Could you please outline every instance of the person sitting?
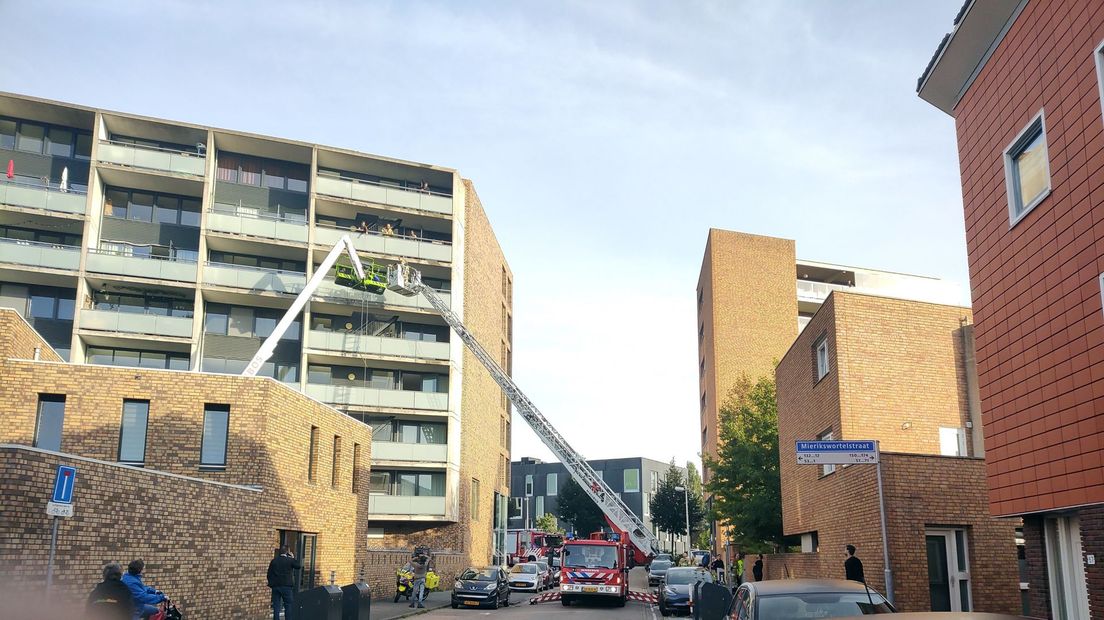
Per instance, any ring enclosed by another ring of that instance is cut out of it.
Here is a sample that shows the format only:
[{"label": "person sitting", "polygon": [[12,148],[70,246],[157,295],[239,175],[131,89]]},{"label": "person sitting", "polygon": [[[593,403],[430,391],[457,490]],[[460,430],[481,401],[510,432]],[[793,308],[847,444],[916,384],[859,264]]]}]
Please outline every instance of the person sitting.
[{"label": "person sitting", "polygon": [[148,618],[158,612],[157,605],[166,600],[165,595],[157,589],[145,585],[142,580],[141,574],[144,569],[144,561],[139,558],[128,563],[127,573],[121,577],[121,582],[129,589],[138,618]]},{"label": "person sitting", "polygon": [[87,618],[95,620],[132,620],[135,612],[134,601],[129,588],[121,582],[123,572],[120,564],[113,562],[104,566],[102,570],[103,581],[96,585],[87,598],[85,611]]}]

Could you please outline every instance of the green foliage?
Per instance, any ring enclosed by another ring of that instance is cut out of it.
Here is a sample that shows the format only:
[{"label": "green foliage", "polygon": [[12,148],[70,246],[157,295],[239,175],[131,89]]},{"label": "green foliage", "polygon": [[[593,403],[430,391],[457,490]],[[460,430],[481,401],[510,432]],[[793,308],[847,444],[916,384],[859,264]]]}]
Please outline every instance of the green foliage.
[{"label": "green foliage", "polygon": [[563,533],[563,530],[559,527],[557,517],[550,513],[545,513],[536,517],[535,524],[536,529],[551,533]]},{"label": "green foliage", "polygon": [[577,536],[585,537],[592,533],[600,530],[607,525],[602,511],[572,477],[559,492],[557,499],[557,516],[561,522],[570,522]]},{"label": "green foliage", "polygon": [[[684,486],[685,482],[682,473],[672,462],[657,491],[650,500],[649,509],[653,523],[661,530],[673,536],[686,536],[686,518],[687,498],[684,491],[675,489]],[[692,534],[703,529],[704,509],[700,493],[695,493],[691,483],[689,498],[690,525]]]},{"label": "green foliage", "polygon": [[782,539],[781,498],[780,488],[776,391],[773,379],[761,378],[753,385],[746,376],[739,379],[720,409],[718,458],[704,457],[705,465],[712,474],[706,490],[713,495],[713,518],[729,526],[732,541],[749,548],[765,544],[778,544]]}]

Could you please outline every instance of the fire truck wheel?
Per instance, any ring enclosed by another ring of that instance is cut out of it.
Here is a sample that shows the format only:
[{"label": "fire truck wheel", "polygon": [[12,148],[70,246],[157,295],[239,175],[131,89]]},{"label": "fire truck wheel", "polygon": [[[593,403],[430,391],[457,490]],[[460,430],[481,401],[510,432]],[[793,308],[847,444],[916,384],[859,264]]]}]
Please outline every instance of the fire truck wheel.
[{"label": "fire truck wheel", "polygon": [[570,607],[571,603],[571,599],[567,596],[565,595],[560,598],[562,599],[561,600],[562,606],[566,607]]},{"label": "fire truck wheel", "polygon": [[617,598],[616,605],[618,607],[622,607],[626,606],[627,596],[623,596],[618,599]]}]

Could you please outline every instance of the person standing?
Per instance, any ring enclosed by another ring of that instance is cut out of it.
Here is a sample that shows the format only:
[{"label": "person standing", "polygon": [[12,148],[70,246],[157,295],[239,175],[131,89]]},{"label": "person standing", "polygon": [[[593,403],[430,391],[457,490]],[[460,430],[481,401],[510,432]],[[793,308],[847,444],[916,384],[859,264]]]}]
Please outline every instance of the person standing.
[{"label": "person standing", "polygon": [[426,578],[428,570],[428,558],[423,554],[419,553],[412,561],[413,575],[412,585],[413,591],[412,601],[410,607],[424,608],[423,602],[425,595]]},{"label": "person standing", "polygon": [[144,569],[144,562],[141,558],[131,561],[128,565],[127,574],[123,575],[119,581],[129,589],[138,618],[147,618],[159,612],[155,606],[166,600],[164,594],[152,587],[144,585],[141,574]]},{"label": "person standing", "polygon": [[113,562],[104,566],[102,570],[103,581],[96,585],[87,597],[86,606],[86,618],[100,620],[132,620],[135,612],[134,602],[129,588],[121,582],[122,574],[122,568],[120,564]]},{"label": "person standing", "polygon": [[725,574],[725,565],[723,560],[719,554],[712,563],[711,567],[715,575],[715,580],[719,583],[726,583]]},{"label": "person standing", "polygon": [[865,579],[862,562],[855,556],[856,549],[854,545],[846,545],[847,557],[844,564],[845,566],[845,579],[865,583]]},{"label": "person standing", "polygon": [[753,569],[752,569],[754,581],[758,582],[762,581],[763,575],[763,554],[759,553],[757,559],[753,565]]},{"label": "person standing", "polygon": [[271,604],[273,612],[273,620],[280,620],[280,610],[282,605],[285,620],[291,620],[295,581],[293,572],[302,568],[302,564],[289,549],[287,545],[282,545],[279,549],[276,557],[271,560],[267,572],[267,583],[271,590]]}]

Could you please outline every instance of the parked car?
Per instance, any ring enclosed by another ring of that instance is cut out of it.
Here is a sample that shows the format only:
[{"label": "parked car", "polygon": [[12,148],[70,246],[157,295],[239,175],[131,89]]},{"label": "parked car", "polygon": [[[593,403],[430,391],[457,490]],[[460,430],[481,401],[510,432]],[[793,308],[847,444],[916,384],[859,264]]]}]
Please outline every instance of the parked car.
[{"label": "parked car", "polygon": [[507,574],[500,567],[488,567],[482,568],[470,567],[461,573],[454,586],[451,598],[451,607],[455,609],[461,606],[469,606],[473,607],[488,606],[495,610],[500,606],[510,606],[510,590]]},{"label": "parked car", "polygon": [[654,556],[652,561],[660,560],[674,563],[674,558],[672,554],[668,553],[661,553]]},{"label": "parked car", "polygon": [[[1019,616],[980,612],[930,612],[905,612],[895,614],[895,619],[906,620],[1035,620],[1025,616]],[[841,620],[863,620],[859,616]]]},{"label": "parked car", "polygon": [[663,616],[668,616],[672,613],[690,612],[692,591],[695,583],[700,582],[712,583],[713,579],[711,574],[705,569],[698,567],[671,567],[667,571],[659,589],[659,610]]},{"label": "parked car", "polygon": [[540,591],[543,587],[544,576],[540,573],[540,569],[536,563],[528,562],[513,565],[509,574],[509,587],[513,590],[530,590],[536,592]]},{"label": "parked car", "polygon": [[655,586],[661,584],[668,571],[673,565],[672,560],[664,560],[654,559],[651,563],[648,572],[648,578],[649,586]]},{"label": "parked car", "polygon": [[731,620],[746,620],[802,617],[819,618],[836,618],[887,613],[895,613],[895,609],[880,593],[860,582],[829,579],[820,580],[802,579],[746,582],[738,588],[725,617]]},{"label": "parked car", "polygon": [[550,589],[556,585],[558,575],[558,571],[552,569],[547,562],[540,561],[533,562],[538,565],[544,577],[543,587],[546,589]]}]

